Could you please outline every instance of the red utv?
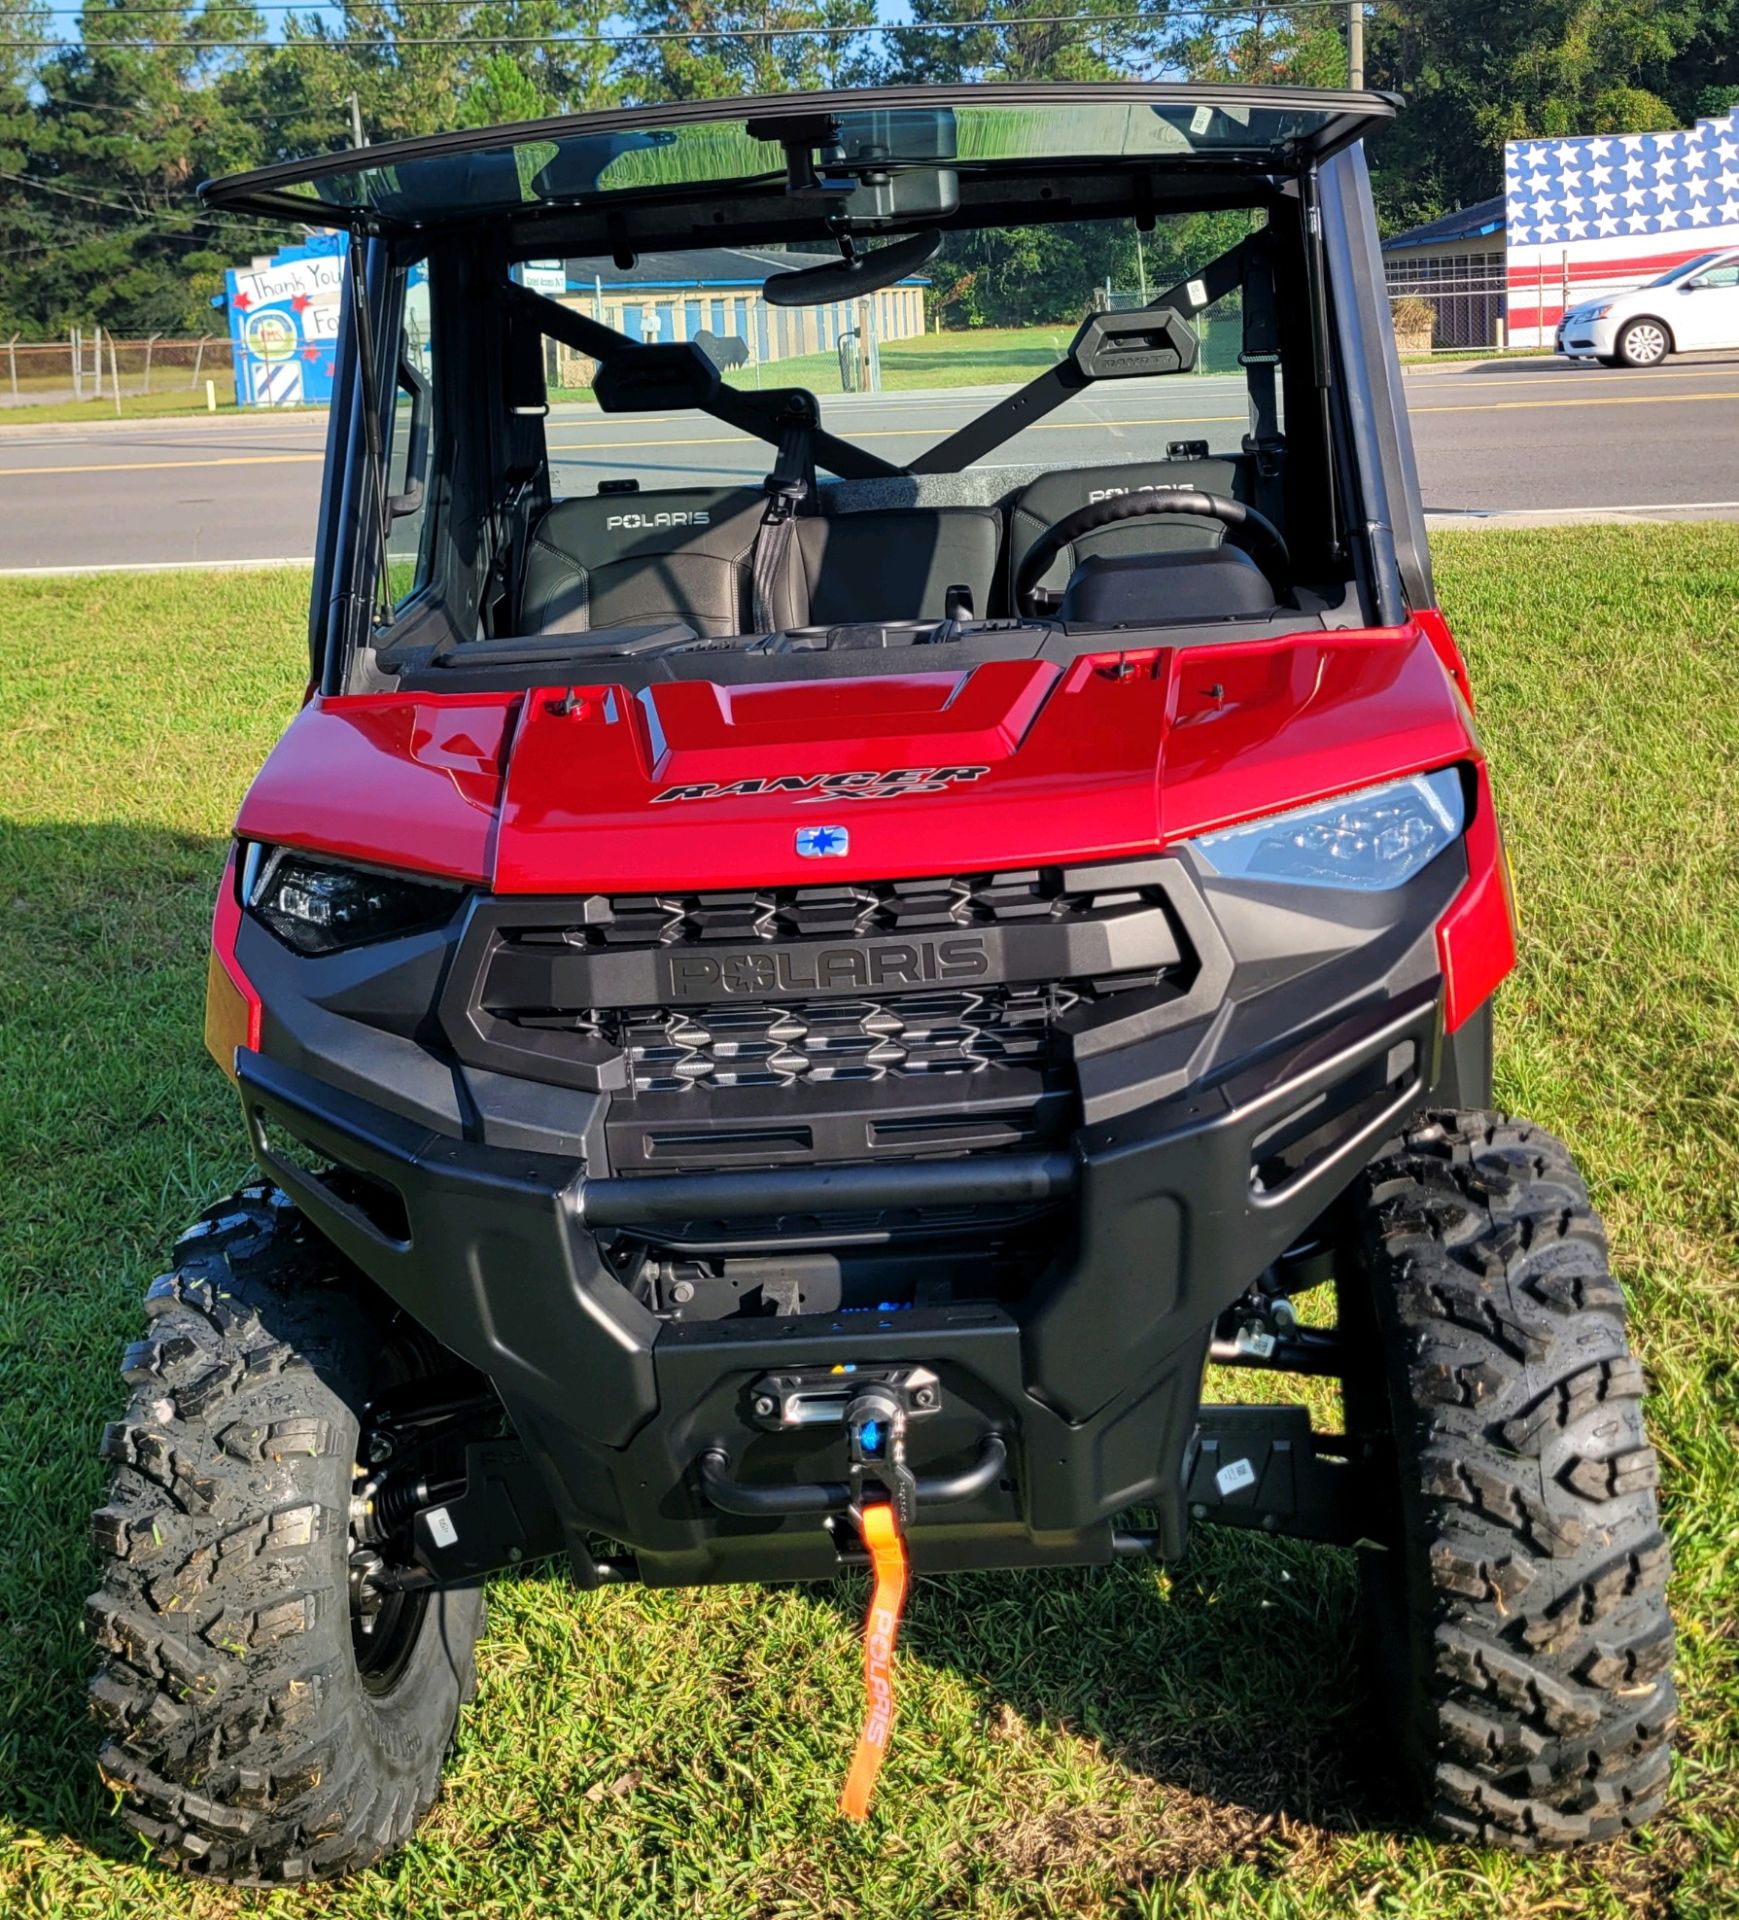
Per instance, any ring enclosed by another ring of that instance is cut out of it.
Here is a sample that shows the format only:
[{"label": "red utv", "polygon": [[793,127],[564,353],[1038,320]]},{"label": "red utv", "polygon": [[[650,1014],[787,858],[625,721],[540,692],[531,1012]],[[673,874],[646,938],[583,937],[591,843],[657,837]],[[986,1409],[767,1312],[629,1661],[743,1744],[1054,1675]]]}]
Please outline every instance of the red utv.
[{"label": "red utv", "polygon": [[[97,1531],[106,1571],[91,1606],[105,1775],[162,1858],[220,1879],[289,1880],[356,1869],[406,1840],[436,1794],[493,1572],[559,1554],[578,1586],[826,1579],[876,1561],[871,1717],[847,1810],[861,1812],[887,1727],[887,1661],[905,1575],[1178,1557],[1196,1523],[1258,1529],[1356,1548],[1393,1764],[1437,1832],[1528,1849],[1606,1838],[1647,1820],[1663,1797],[1673,1700],[1653,1457],[1600,1224],[1564,1147],[1491,1106],[1491,998],[1515,956],[1506,869],[1465,671],[1435,603],[1360,139],[1393,115],[1388,97],[1134,85],[903,90],[616,111],[382,146],[217,182],[208,205],[344,230],[346,298],[312,591],[310,695],[245,798],[217,907],[206,1027],[264,1176],[198,1221],[150,1290]],[[1079,263],[1079,329],[1058,361],[1018,389],[863,393],[931,303],[1035,256]],[[1303,1404],[1204,1405],[1207,1364],[1340,1382],[1346,1432],[1318,1432]],[[1193,240],[1175,283],[1115,294]],[[836,357],[859,390],[814,397]]]}]

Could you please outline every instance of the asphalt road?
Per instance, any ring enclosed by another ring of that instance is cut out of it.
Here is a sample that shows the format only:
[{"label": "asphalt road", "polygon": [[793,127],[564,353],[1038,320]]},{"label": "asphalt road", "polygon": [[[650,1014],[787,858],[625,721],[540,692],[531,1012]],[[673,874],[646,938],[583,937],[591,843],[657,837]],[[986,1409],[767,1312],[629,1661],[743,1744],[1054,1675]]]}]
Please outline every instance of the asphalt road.
[{"label": "asphalt road", "polygon": [[[1638,374],[1532,360],[1413,369],[1405,379],[1428,511],[1447,520],[1521,516],[1712,514],[1739,519],[1739,355],[1725,353]],[[311,552],[325,418],[288,416],[50,427],[8,423],[0,432],[0,570],[301,559]],[[1240,382],[1222,376],[1102,386],[1000,449],[998,463],[1102,464],[1147,457],[1173,438],[1207,438],[1217,447],[1234,445],[1245,419]],[[600,478],[636,476],[643,488],[707,484],[734,474],[753,481],[767,470],[768,451],[701,415],[601,416],[591,407],[567,407],[551,416],[548,439],[568,490],[591,493]],[[834,397],[823,402],[829,426],[900,464],[983,408],[992,390]]]}]

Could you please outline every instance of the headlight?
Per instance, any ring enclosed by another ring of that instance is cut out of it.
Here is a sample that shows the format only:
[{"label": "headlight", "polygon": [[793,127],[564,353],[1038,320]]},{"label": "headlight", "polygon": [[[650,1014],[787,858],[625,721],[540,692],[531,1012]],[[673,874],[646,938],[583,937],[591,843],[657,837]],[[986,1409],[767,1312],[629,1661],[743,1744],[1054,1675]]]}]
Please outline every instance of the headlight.
[{"label": "headlight", "polygon": [[1211,871],[1224,877],[1309,886],[1379,891],[1403,885],[1458,838],[1466,821],[1461,776],[1452,768],[1374,788],[1291,812],[1272,816],[1189,841]]},{"label": "headlight", "polygon": [[1591,307],[1584,310],[1577,316],[1581,320],[1587,322],[1596,322],[1608,316],[1612,310],[1612,304],[1608,303]]},{"label": "headlight", "polygon": [[242,900],[254,916],[296,953],[306,956],[322,955],[444,924],[455,912],[462,890],[456,883],[373,872],[295,850],[250,845],[243,859]]}]

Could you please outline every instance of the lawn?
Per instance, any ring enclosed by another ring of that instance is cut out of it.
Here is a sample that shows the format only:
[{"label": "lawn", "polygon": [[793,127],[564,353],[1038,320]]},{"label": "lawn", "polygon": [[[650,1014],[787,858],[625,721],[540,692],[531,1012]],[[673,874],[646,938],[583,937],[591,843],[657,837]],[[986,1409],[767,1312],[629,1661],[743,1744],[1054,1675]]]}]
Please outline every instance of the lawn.
[{"label": "lawn", "polygon": [[266,1896],[184,1884],[144,1865],[91,1769],[79,1608],[96,1575],[84,1519],[101,1494],[94,1443],[121,1400],[114,1360],[175,1227],[245,1170],[233,1101],[199,1046],[203,934],[224,834],[248,776],[293,708],[304,677],[302,579],[286,573],[0,582],[8,667],[0,708],[8,755],[0,833],[0,1914],[47,1916],[706,1916],[756,1918],[1107,1915],[1709,1916],[1739,1914],[1739,707],[1739,526],[1458,534],[1438,541],[1442,596],[1471,656],[1524,912],[1524,965],[1499,1002],[1500,1097],[1575,1141],[1609,1222],[1647,1368],[1675,1551],[1684,1717],[1670,1814],[1647,1837],[1586,1857],[1529,1862],[1432,1844],[1387,1824],[1355,1698],[1349,1562],[1297,1544],[1202,1533],[1181,1567],[927,1581],[915,1593],[898,1663],[903,1718],[869,1829],[842,1830],[831,1809],[856,1722],[862,1589],[575,1594],[553,1575],[496,1583],[478,1703],[466,1712],[442,1801],[410,1851],[344,1887]]},{"label": "lawn", "polygon": [[[932,332],[913,339],[884,343],[880,353],[883,391],[930,391],[964,387],[1023,384],[1058,363],[1078,328],[1072,324],[1049,327]],[[824,398],[842,390],[837,352],[825,351],[729,370],[724,377],[729,384],[754,391],[759,387],[800,386]],[[1204,331],[1203,372],[1237,372],[1238,328],[1223,322]],[[591,397],[588,389],[564,388],[551,392],[552,401],[585,401]]]},{"label": "lawn", "polygon": [[[112,393],[98,399],[67,399],[36,404],[22,404],[0,410],[0,428],[31,428],[47,423],[99,423],[121,419],[204,417],[210,412],[231,416],[245,411],[235,404],[233,377],[225,367],[215,381],[217,408],[208,410],[202,382],[198,390],[189,390],[182,384],[151,394],[123,392],[118,411]],[[320,409],[296,408],[297,413],[326,411],[323,405]]]}]

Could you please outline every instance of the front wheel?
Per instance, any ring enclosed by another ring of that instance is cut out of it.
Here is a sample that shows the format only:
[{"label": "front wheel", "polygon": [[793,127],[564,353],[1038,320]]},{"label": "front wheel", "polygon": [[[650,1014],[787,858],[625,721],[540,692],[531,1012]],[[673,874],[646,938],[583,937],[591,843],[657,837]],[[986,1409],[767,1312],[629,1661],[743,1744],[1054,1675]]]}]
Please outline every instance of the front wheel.
[{"label": "front wheel", "polygon": [[433,1800],[461,1704],[473,1690],[473,1648],[484,1614],[481,1590],[390,1592],[378,1579],[382,1556],[358,1539],[358,1498],[377,1448],[363,1427],[370,1399],[428,1366],[420,1337],[324,1244],[279,1192],[254,1186],[208,1214],[177,1245],[172,1268],[148,1290],[149,1334],[127,1350],[122,1371],[133,1392],[126,1416],[103,1437],[114,1482],[92,1525],[105,1576],[87,1606],[88,1626],[104,1657],[90,1699],[107,1736],[99,1758],[105,1780],[121,1794],[124,1817],[165,1861],[202,1875],[258,1885],[361,1869],[404,1841]]},{"label": "front wheel", "polygon": [[1566,1149],[1549,1135],[1499,1114],[1430,1115],[1356,1189],[1358,1259],[1342,1291],[1341,1314],[1355,1360],[1346,1382],[1348,1424],[1371,1439],[1387,1494],[1361,1567],[1374,1692],[1411,1784],[1433,1827],[1449,1836],[1526,1851],[1609,1839],[1650,1819],[1665,1797],[1675,1705],[1666,1588],[1670,1555],[1656,1509],[1656,1459],[1643,1430],[1641,1371],[1628,1346],[1622,1295],[1609,1270],[1604,1232]]},{"label": "front wheel", "polygon": [[1620,334],[1616,344],[1619,363],[1640,370],[1656,367],[1666,359],[1672,348],[1671,340],[1664,323],[1646,318],[1631,322]]}]

